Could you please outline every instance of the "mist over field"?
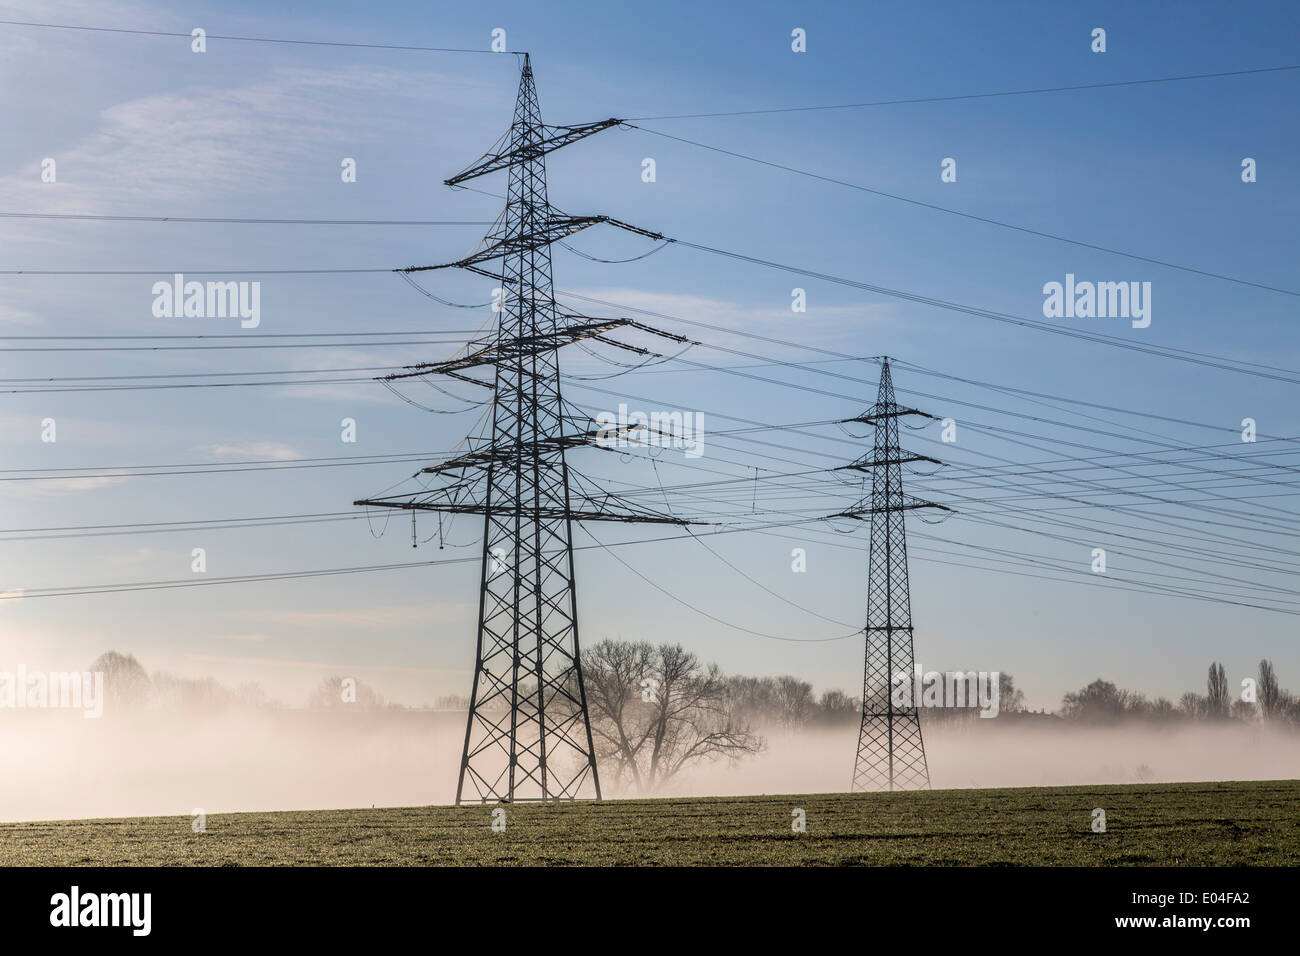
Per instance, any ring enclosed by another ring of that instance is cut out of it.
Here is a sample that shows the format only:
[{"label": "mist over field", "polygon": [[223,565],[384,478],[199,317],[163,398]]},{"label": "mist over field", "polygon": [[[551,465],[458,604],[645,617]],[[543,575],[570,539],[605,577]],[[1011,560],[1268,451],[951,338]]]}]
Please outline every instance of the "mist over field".
[{"label": "mist over field", "polygon": [[[0,747],[5,755],[5,785],[0,790],[0,821],[10,821],[256,811],[428,805],[452,803],[464,730],[464,712],[395,710],[355,711],[271,710],[198,715],[149,710],[94,719],[59,711],[0,711]],[[1300,735],[1292,729],[1249,725],[1123,725],[1106,729],[1067,725],[1055,720],[1031,721],[998,718],[924,729],[930,770],[935,789],[1300,778]],[[856,722],[825,729],[765,732],[766,750],[730,766],[725,760],[696,767],[669,781],[656,795],[685,796],[842,792],[849,787],[856,746]]]}]

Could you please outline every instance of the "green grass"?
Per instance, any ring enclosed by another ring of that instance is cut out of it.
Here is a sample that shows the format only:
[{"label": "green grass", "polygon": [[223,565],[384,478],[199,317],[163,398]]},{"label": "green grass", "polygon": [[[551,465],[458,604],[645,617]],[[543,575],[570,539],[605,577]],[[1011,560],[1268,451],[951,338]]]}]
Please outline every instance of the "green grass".
[{"label": "green grass", "polygon": [[[228,814],[208,817],[206,833],[193,833],[189,816],[0,824],[0,865],[572,865],[1272,865],[1300,865],[1300,780],[1014,789],[649,800],[506,807],[507,829],[500,834],[491,831],[491,806]],[[806,810],[807,833],[791,832],[792,808]],[[1090,827],[1095,806],[1106,810],[1107,831],[1095,834]]]}]

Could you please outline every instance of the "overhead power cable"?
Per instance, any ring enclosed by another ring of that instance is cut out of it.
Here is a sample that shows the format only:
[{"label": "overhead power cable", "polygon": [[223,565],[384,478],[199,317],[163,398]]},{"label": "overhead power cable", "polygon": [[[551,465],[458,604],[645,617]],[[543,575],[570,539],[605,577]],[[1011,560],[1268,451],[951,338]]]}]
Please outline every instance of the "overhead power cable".
[{"label": "overhead power cable", "polygon": [[1291,296],[1300,296],[1300,291],[1288,289],[1175,263],[1106,246],[966,212],[805,170],[656,130],[626,124],[631,128],[692,146],[794,174],[938,212],[1001,228],[1188,273]]},{"label": "overhead power cable", "polygon": [[363,226],[490,226],[494,222],[487,220],[408,220],[276,218],[114,215],[35,213],[31,212],[0,212],[0,218],[69,221],[143,222],[158,223],[247,224]]},{"label": "overhead power cable", "polygon": [[[314,46],[394,50],[399,51],[499,54],[489,49],[473,48],[452,48],[343,41],[332,41],[244,36],[206,33],[207,39],[246,42]],[[102,33],[163,37],[180,37],[192,40],[192,32],[183,32],[106,27],[11,20],[0,20],[1,25]],[[509,51],[521,55],[523,51]]]},{"label": "overhead power cable", "polygon": [[1280,66],[1239,70],[1176,75],[1142,79],[1056,86],[980,93],[906,98],[851,103],[684,114],[670,114],[626,118],[638,121],[726,117],[868,108],[873,107],[995,98],[1138,86],[1197,80],[1277,73],[1300,70],[1300,65]]}]

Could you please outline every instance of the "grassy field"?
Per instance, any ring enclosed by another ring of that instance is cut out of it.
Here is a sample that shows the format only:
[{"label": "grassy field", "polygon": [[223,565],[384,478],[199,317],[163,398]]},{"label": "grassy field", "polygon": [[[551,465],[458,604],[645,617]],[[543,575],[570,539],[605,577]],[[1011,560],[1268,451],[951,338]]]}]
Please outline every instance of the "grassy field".
[{"label": "grassy field", "polygon": [[[883,865],[1300,865],[1300,781],[1182,784],[646,800],[542,806],[506,806],[506,832],[491,831],[492,808],[486,806],[228,814],[208,817],[206,833],[194,833],[188,816],[0,824],[1,865]],[[1099,807],[1106,811],[1106,832],[1092,832],[1092,810]],[[796,834],[791,827],[795,807],[806,812],[806,833]]]}]

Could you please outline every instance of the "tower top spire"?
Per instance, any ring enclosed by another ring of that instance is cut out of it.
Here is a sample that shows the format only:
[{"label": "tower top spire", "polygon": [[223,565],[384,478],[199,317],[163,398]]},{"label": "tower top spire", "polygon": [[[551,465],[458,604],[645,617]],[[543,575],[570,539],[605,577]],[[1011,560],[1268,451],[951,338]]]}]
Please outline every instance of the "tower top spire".
[{"label": "tower top spire", "polygon": [[878,391],[878,406],[882,406],[886,403],[892,403],[894,399],[891,370],[888,356],[884,356],[883,359]]}]

